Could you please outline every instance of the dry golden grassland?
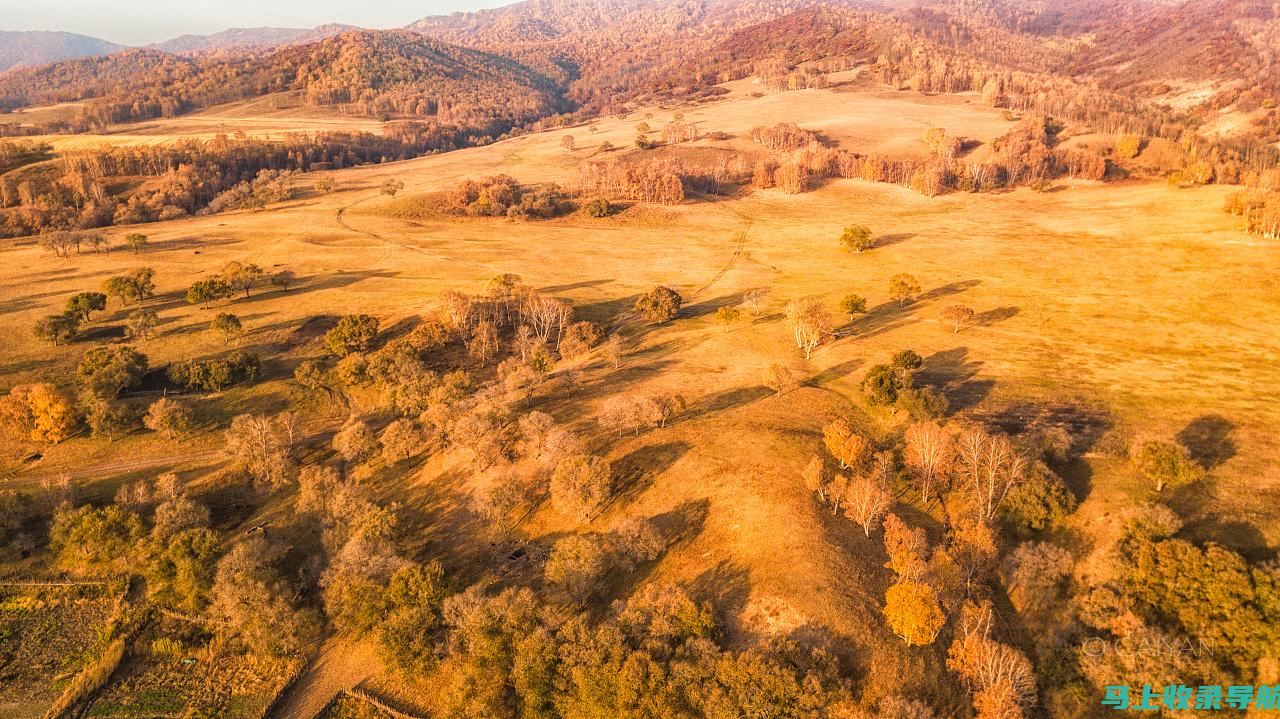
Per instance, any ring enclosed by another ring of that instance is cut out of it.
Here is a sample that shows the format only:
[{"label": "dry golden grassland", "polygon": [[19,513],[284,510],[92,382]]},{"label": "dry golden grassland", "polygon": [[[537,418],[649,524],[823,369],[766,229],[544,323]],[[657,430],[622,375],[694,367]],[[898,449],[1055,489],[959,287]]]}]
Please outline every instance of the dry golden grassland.
[{"label": "dry golden grassland", "polygon": [[[654,570],[655,577],[683,582],[729,609],[739,636],[792,629],[813,621],[855,638],[886,631],[871,616],[884,592],[879,548],[826,516],[806,493],[798,473],[821,443],[820,426],[836,415],[862,411],[858,382],[867,368],[908,347],[925,357],[924,377],[945,389],[956,411],[997,421],[1053,411],[1096,440],[1071,480],[1087,498],[1073,522],[1105,527],[1108,515],[1147,495],[1119,456],[1131,438],[1148,434],[1171,439],[1199,417],[1221,415],[1234,448],[1204,484],[1170,500],[1199,521],[1199,529],[1245,550],[1280,541],[1279,495],[1280,337],[1275,331],[1280,275],[1275,245],[1248,237],[1221,206],[1231,188],[1174,189],[1164,184],[1063,182],[1048,191],[926,197],[897,186],[838,179],[797,197],[770,190],[661,208],[635,206],[611,218],[516,222],[406,214],[416,199],[465,179],[506,172],[522,182],[575,183],[577,165],[606,142],[626,147],[646,112],[628,117],[416,160],[333,173],[337,192],[300,198],[273,208],[145,226],[153,247],[138,256],[123,250],[55,260],[32,245],[4,249],[5,276],[0,287],[0,373],[7,385],[51,377],[68,384],[85,349],[113,335],[130,308],[111,307],[82,340],[66,348],[34,343],[29,326],[77,291],[95,289],[112,274],[143,266],[156,270],[160,334],[139,346],[154,365],[226,350],[225,341],[204,329],[219,310],[238,313],[250,332],[240,344],[267,357],[263,381],[200,400],[206,417],[300,407],[312,432],[338,424],[346,410],[298,389],[289,378],[297,361],[322,354],[314,318],[358,311],[378,315],[386,327],[428,311],[444,289],[478,293],[495,273],[513,272],[546,294],[572,300],[581,318],[609,324],[643,291],[668,283],[687,298],[679,319],[663,326],[624,325],[629,348],[620,370],[588,362],[575,392],[557,394],[539,407],[608,450],[622,493],[596,522],[602,529],[626,514],[655,517],[662,528],[686,537]],[[925,97],[846,87],[753,97],[743,83],[726,102],[681,109],[687,120],[736,136],[719,144],[748,147],[750,126],[786,120],[820,130],[859,152],[924,153],[919,134],[931,124],[986,142],[1013,124],[970,97]],[[110,496],[118,482],[174,466],[201,468],[217,462],[218,428],[208,425],[181,443],[143,433],[114,442],[75,438],[22,465],[25,448],[9,448],[8,459],[22,483],[69,472],[89,495]],[[413,545],[434,554],[449,546],[481,554],[480,523],[466,508],[471,479],[449,454],[372,478],[385,497],[402,501],[414,519]],[[788,299],[815,294],[839,317],[838,300],[851,291],[867,296],[871,311],[807,361],[792,347],[781,309]],[[610,438],[592,420],[599,403],[613,393],[657,390],[681,391],[691,407],[675,424],[634,437]],[[301,281],[287,292],[265,287],[208,311],[184,302],[185,287],[231,260],[294,271]],[[713,314],[756,288],[771,292],[761,315],[726,327]],[[857,255],[842,252],[836,238],[851,222],[870,225],[881,246]],[[808,383],[779,397],[762,387],[763,369],[777,361]],[[924,291],[918,301],[903,306],[888,300],[888,278],[903,271],[916,275]],[[524,521],[522,532],[536,539],[571,527],[547,507]],[[954,302],[973,307],[980,323],[955,334],[937,315]],[[383,198],[377,187],[390,177],[407,183],[400,199]],[[874,413],[873,421],[886,435],[898,430],[903,418]],[[649,125],[662,127],[674,110],[653,109]],[[574,153],[559,147],[566,132],[578,140]]]}]

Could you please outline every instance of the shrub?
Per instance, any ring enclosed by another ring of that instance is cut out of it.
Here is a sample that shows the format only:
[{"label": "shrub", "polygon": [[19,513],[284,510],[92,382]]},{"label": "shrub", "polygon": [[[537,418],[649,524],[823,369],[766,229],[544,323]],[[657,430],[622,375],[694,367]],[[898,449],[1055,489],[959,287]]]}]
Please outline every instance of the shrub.
[{"label": "shrub", "polygon": [[587,201],[583,206],[583,211],[589,216],[595,218],[601,218],[609,216],[613,209],[609,201],[602,197],[596,197]]},{"label": "shrub", "polygon": [[725,324],[731,324],[741,319],[742,313],[741,309],[734,307],[725,306],[718,309],[715,316],[718,321]]},{"label": "shrub", "polygon": [[675,290],[665,286],[659,286],[641,296],[635,303],[635,308],[646,320],[657,323],[667,322],[676,316],[683,302],[682,296]]},{"label": "shrub", "polygon": [[1136,468],[1151,482],[1158,493],[1167,487],[1177,487],[1196,482],[1204,476],[1205,470],[1192,458],[1187,450],[1179,445],[1157,441],[1148,441],[1143,443],[1135,454],[1133,461]]}]

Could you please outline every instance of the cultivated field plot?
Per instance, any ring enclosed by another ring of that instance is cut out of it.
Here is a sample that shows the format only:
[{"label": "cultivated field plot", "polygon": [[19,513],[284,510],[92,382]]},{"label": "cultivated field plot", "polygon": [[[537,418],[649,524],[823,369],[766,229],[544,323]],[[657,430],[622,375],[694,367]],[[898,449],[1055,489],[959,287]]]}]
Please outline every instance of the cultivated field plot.
[{"label": "cultivated field plot", "polygon": [[7,719],[23,719],[41,716],[54,702],[75,674],[100,651],[105,642],[104,632],[116,599],[102,585],[64,587],[0,587],[0,717]]},{"label": "cultivated field plot", "polygon": [[292,666],[290,660],[259,657],[221,650],[216,639],[190,623],[158,615],[130,641],[130,648],[108,685],[98,693],[88,707],[86,716],[121,719],[148,717],[185,717],[197,712],[212,716],[249,719],[260,717],[276,695],[282,679]]}]

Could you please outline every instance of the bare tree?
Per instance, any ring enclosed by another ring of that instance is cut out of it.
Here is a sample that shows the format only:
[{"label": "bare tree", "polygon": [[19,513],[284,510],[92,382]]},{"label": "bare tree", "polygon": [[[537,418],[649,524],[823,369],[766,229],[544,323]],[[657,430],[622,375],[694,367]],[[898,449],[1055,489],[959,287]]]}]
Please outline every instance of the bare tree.
[{"label": "bare tree", "polygon": [[606,399],[601,405],[599,420],[603,426],[617,431],[620,438],[626,431],[639,428],[643,421],[640,415],[640,409],[632,396],[620,395],[615,395]]},{"label": "bare tree", "polygon": [[817,297],[807,297],[788,303],[786,310],[787,320],[793,332],[797,348],[804,351],[806,360],[811,357],[812,350],[831,334],[832,322],[830,315]]},{"label": "bare tree", "polygon": [[751,311],[754,316],[759,316],[762,310],[769,293],[769,289],[755,289],[747,292],[744,296],[744,302]]},{"label": "bare tree", "polygon": [[244,414],[235,417],[224,434],[224,450],[227,455],[241,463],[254,479],[273,489],[281,488],[291,480],[296,466],[292,455],[293,446],[288,433],[282,431],[281,424],[273,417]]},{"label": "bare tree", "polygon": [[470,297],[462,293],[454,291],[448,291],[441,294],[440,298],[441,304],[441,314],[451,329],[460,330],[468,325],[472,314],[474,302]]},{"label": "bare tree", "polygon": [[1007,437],[991,435],[979,428],[971,428],[961,434],[957,443],[959,473],[973,500],[979,520],[988,522],[995,518],[999,506],[1011,489],[1025,478],[1028,465],[1026,458],[1017,452]]},{"label": "bare tree", "polygon": [[544,344],[554,344],[553,338],[557,339],[562,332],[572,322],[573,308],[566,302],[533,293],[529,294],[522,309],[522,314],[533,335]]},{"label": "bare tree", "polygon": [[607,361],[616,369],[620,366],[620,362],[624,349],[621,337],[617,334],[611,334],[600,346],[601,356]]},{"label": "bare tree", "polygon": [[482,320],[475,326],[470,339],[466,344],[469,356],[475,360],[482,366],[487,364],[496,354],[499,348],[499,339],[497,329],[494,323],[489,320]]},{"label": "bare tree", "polygon": [[909,427],[904,436],[906,464],[911,468],[917,479],[923,502],[928,503],[930,494],[944,481],[950,470],[954,460],[954,442],[952,433],[934,421],[915,423]]},{"label": "bare tree", "polygon": [[821,501],[826,502],[828,489],[831,482],[831,476],[827,469],[824,461],[819,456],[814,455],[804,469],[802,473],[802,478],[808,490],[817,493]]},{"label": "bare tree", "polygon": [[352,416],[334,436],[332,442],[333,447],[348,463],[357,464],[370,460],[379,450],[379,444],[371,426],[367,423]]},{"label": "bare tree", "polygon": [[864,533],[868,538],[872,530],[887,513],[892,504],[892,495],[873,478],[861,476],[851,481],[845,491],[844,500],[845,514],[858,523],[864,529]]},{"label": "bare tree", "polygon": [[605,505],[612,490],[612,478],[608,462],[601,457],[590,455],[574,455],[561,460],[556,467],[551,484],[551,500],[557,512],[584,522]]}]

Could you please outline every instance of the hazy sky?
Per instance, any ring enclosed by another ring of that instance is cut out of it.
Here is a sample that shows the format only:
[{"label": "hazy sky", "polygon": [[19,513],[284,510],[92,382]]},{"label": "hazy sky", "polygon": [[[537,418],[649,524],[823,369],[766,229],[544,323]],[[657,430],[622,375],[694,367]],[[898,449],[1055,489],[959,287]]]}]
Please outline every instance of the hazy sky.
[{"label": "hazy sky", "polygon": [[180,34],[208,34],[232,27],[278,26],[283,27],[307,27],[334,22],[374,28],[400,27],[426,15],[506,5],[516,0],[0,0],[0,30],[61,30],[88,35],[127,45],[139,45],[158,42]]}]

